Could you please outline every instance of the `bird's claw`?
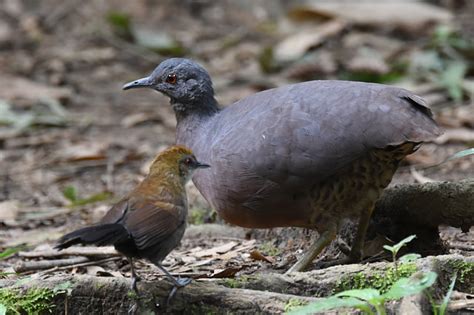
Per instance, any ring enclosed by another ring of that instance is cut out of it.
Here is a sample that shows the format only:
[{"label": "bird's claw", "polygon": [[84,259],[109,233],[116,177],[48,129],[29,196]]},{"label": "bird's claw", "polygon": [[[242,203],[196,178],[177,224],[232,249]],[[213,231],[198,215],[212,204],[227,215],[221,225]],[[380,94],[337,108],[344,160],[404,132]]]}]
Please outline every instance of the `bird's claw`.
[{"label": "bird's claw", "polygon": [[134,303],[129,309],[127,314],[130,315],[135,315],[138,309],[138,307],[137,303]]},{"label": "bird's claw", "polygon": [[137,284],[140,280],[141,282],[141,278],[137,276],[135,276],[132,278],[131,285],[131,290],[132,290],[137,293],[138,296],[138,291]]},{"label": "bird's claw", "polygon": [[171,290],[168,296],[167,301],[167,305],[169,304],[177,291],[177,289],[184,287],[190,283],[191,283],[192,279],[190,278],[177,278],[179,279],[175,279],[173,288]]},{"label": "bird's claw", "polygon": [[180,278],[176,279],[176,287],[180,288],[185,286],[189,284],[190,282],[191,284],[192,279],[190,278]]}]

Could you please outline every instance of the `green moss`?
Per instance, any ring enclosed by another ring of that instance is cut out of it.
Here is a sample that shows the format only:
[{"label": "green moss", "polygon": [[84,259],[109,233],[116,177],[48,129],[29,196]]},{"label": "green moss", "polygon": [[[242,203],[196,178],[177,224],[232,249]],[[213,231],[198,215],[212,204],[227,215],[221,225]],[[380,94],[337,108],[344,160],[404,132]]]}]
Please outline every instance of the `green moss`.
[{"label": "green moss", "polygon": [[270,241],[263,243],[260,245],[259,246],[259,250],[265,254],[271,256],[276,256],[281,254],[281,251]]},{"label": "green moss", "polygon": [[394,267],[391,267],[382,272],[374,272],[370,274],[363,273],[361,272],[354,275],[345,276],[337,282],[336,286],[333,291],[333,293],[337,293],[348,290],[370,288],[379,290],[382,294],[388,291],[388,290],[395,282],[401,278],[408,278],[417,271],[417,266],[413,263],[406,263],[398,266],[398,275],[396,275]]},{"label": "green moss", "polygon": [[252,277],[247,275],[243,275],[237,278],[230,278],[224,279],[224,281],[223,285],[230,288],[243,288],[253,279],[255,279],[255,277]]},{"label": "green moss", "polygon": [[458,274],[458,278],[457,278],[460,283],[464,283],[466,282],[470,283],[474,278],[474,263],[472,262],[466,262],[462,260],[453,260],[449,261],[450,268],[452,268],[454,272]]},{"label": "green moss", "polygon": [[206,215],[208,214],[208,210],[201,208],[193,208],[189,211],[188,218],[188,223],[191,224],[197,225],[204,224],[205,222]]},{"label": "green moss", "polygon": [[52,302],[53,297],[57,294],[55,291],[45,288],[36,288],[34,289],[30,289],[26,291],[22,291],[18,289],[0,289],[0,304],[4,305],[7,310],[7,314],[32,314],[32,315],[45,313],[47,312],[51,313],[55,306]]},{"label": "green moss", "polygon": [[293,310],[298,307],[307,305],[308,303],[309,302],[296,298],[292,298],[288,300],[284,307],[284,309],[285,313]]}]

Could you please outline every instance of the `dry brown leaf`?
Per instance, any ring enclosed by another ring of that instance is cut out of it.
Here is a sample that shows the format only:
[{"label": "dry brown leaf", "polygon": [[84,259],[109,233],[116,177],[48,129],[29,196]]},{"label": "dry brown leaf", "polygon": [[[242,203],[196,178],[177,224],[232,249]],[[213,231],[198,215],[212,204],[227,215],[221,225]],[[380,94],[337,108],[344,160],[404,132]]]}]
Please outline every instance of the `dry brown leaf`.
[{"label": "dry brown leaf", "polygon": [[269,263],[273,264],[274,262],[273,258],[263,255],[260,251],[256,250],[252,250],[250,253],[250,258],[254,259],[252,260],[265,261]]},{"label": "dry brown leaf", "polygon": [[108,143],[100,142],[89,142],[83,143],[73,144],[62,149],[60,159],[63,161],[73,161],[96,160],[102,160],[106,158],[106,150],[108,146]]},{"label": "dry brown leaf", "polygon": [[215,247],[208,249],[202,250],[195,253],[194,252],[194,256],[199,257],[214,256],[225,253],[229,251],[239,244],[238,243],[233,241],[232,241],[225,244]]},{"label": "dry brown leaf", "polygon": [[0,98],[6,100],[11,103],[25,101],[30,104],[32,103],[36,103],[41,100],[48,99],[52,99],[58,101],[70,99],[72,92],[69,88],[51,86],[36,82],[20,77],[2,74],[0,78],[0,86],[3,86],[0,90]]},{"label": "dry brown leaf", "polygon": [[6,201],[0,202],[0,222],[2,222],[7,225],[14,225],[18,216],[20,208],[20,206],[19,201],[15,200],[8,200]]},{"label": "dry brown leaf", "polygon": [[235,249],[224,254],[219,257],[219,259],[226,261],[236,257],[240,254],[242,255],[246,254],[246,250],[247,250],[255,246],[255,244],[256,240],[254,239],[252,240],[246,241],[239,246]]},{"label": "dry brown leaf", "polygon": [[123,127],[129,128],[145,122],[152,121],[161,122],[161,119],[155,115],[150,115],[152,114],[141,112],[143,113],[138,113],[126,116],[120,123]]},{"label": "dry brown leaf", "polygon": [[474,130],[469,129],[465,128],[454,128],[452,129],[446,129],[444,134],[437,138],[434,142],[438,144],[444,144],[450,142],[450,143],[455,142],[459,142],[463,143],[470,142],[474,142]]},{"label": "dry brown leaf", "polygon": [[348,21],[357,25],[369,26],[383,28],[398,28],[407,31],[412,31],[425,32],[428,25],[443,23],[449,22],[452,18],[452,14],[446,9],[425,3],[414,1],[384,1],[380,2],[372,1],[365,2],[353,1],[349,2],[329,1],[313,1],[308,4],[297,7],[289,13],[293,16],[313,16],[319,18],[339,18]]},{"label": "dry brown leaf", "polygon": [[90,266],[86,266],[86,273],[90,275],[97,276],[99,272],[105,272],[105,269],[99,266],[95,266],[94,265]]},{"label": "dry brown leaf", "polygon": [[238,267],[231,267],[223,269],[215,269],[211,274],[205,275],[209,278],[227,278],[234,277],[236,273],[243,269],[244,267],[245,266],[240,266]]},{"label": "dry brown leaf", "polygon": [[277,61],[281,62],[295,60],[302,57],[308,50],[321,44],[329,38],[338,35],[347,26],[346,22],[339,20],[333,20],[311,29],[310,30],[306,29],[291,35],[278,44],[275,48],[274,56]]}]

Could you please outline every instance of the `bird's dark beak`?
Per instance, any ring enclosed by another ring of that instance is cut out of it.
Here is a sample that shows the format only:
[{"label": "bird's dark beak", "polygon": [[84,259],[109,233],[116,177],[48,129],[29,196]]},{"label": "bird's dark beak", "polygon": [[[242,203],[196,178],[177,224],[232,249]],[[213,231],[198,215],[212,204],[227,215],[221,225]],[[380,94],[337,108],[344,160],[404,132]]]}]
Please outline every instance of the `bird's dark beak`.
[{"label": "bird's dark beak", "polygon": [[122,89],[125,90],[127,90],[137,88],[142,88],[146,87],[151,88],[149,87],[153,86],[153,81],[149,78],[151,77],[145,77],[125,84]]},{"label": "bird's dark beak", "polygon": [[198,162],[196,164],[196,168],[208,168],[211,166],[209,165],[204,163]]}]

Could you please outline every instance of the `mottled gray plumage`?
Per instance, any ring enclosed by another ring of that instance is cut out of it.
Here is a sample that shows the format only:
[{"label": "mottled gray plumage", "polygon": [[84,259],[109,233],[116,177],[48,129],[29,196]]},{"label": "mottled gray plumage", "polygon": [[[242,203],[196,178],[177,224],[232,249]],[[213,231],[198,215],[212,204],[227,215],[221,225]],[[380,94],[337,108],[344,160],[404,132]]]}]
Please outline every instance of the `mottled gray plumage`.
[{"label": "mottled gray plumage", "polygon": [[[361,197],[354,194],[345,197],[339,194],[330,204],[340,202],[340,207],[346,207],[350,204],[366,204],[361,202],[373,183],[374,192],[366,206],[370,208],[390,179],[402,158],[415,150],[415,145],[433,139],[441,133],[423,99],[406,90],[385,85],[344,81],[313,81],[290,85],[257,93],[224,108],[220,109],[214,98],[211,79],[205,70],[195,62],[185,59],[173,58],[162,62],[153,72],[151,76],[127,84],[123,88],[149,87],[168,95],[178,120],[176,142],[190,147],[200,159],[207,161],[212,165],[212,170],[194,175],[193,180],[199,190],[224,219],[231,223],[247,227],[265,228],[283,226],[317,227],[324,230],[327,225],[338,225],[340,219],[370,210],[358,209],[345,211],[321,225],[315,222],[315,213],[323,214],[331,199],[316,202],[317,191],[328,189],[328,194],[337,193],[338,178],[347,178],[344,188],[351,187],[351,180],[363,177],[366,190],[359,187]],[[360,172],[374,172],[360,176],[354,169],[362,165]],[[381,164],[382,168],[371,168],[369,161]],[[384,168],[389,170],[387,174],[380,174]],[[336,188],[328,188],[328,181]],[[388,181],[378,179],[388,176]],[[331,232],[330,238],[336,236]]]}]

